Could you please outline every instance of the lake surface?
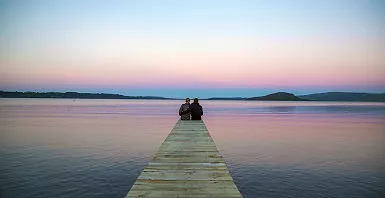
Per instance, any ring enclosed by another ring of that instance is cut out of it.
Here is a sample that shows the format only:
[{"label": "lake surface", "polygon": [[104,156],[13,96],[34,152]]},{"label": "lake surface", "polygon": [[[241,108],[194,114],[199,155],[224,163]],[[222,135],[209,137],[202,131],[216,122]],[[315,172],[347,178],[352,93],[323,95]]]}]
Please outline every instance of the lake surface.
[{"label": "lake surface", "polygon": [[[205,114],[203,118],[218,148],[228,165],[235,182],[244,197],[379,197],[385,197],[385,103],[299,102],[225,101],[209,101],[201,100]],[[162,100],[102,100],[42,99],[0,99],[0,197],[8,198],[29,197],[37,198],[52,197],[61,198],[84,197],[124,197],[179,118],[177,114],[180,104],[184,101]]]}]

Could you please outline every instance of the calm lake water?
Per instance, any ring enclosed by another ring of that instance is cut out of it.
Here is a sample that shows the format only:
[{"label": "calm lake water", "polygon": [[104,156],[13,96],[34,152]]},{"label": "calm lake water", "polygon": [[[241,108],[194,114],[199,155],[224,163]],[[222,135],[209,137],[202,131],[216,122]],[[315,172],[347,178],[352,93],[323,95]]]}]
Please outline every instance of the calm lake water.
[{"label": "calm lake water", "polygon": [[[201,100],[204,111],[204,120],[217,146],[228,165],[236,184],[244,197],[380,197],[385,197],[385,103],[296,102],[224,101],[207,101]],[[112,197],[121,198],[125,196],[140,173],[151,159],[178,119],[177,112],[182,101],[162,100],[86,100],[58,99],[0,99],[0,197],[8,198],[29,197],[37,198],[52,197],[61,198],[84,197]]]}]

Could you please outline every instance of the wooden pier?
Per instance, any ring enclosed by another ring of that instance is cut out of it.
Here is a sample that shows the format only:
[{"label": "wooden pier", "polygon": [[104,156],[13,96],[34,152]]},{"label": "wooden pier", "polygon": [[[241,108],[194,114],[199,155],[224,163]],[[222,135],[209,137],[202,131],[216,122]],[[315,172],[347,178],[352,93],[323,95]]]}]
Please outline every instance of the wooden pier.
[{"label": "wooden pier", "polygon": [[125,198],[140,197],[155,197],[153,198],[165,197],[169,198],[176,197],[180,198],[193,197],[201,198],[206,197],[214,197],[223,198],[227,197],[236,198],[241,198],[242,196],[235,185],[233,180],[223,159],[216,147],[203,121],[185,121],[179,120],[148,165],[142,172]]}]

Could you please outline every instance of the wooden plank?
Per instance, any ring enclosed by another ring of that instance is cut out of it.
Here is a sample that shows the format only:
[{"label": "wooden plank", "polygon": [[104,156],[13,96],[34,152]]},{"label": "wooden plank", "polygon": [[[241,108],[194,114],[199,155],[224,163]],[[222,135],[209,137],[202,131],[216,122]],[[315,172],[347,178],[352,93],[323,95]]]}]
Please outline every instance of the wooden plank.
[{"label": "wooden plank", "polygon": [[179,120],[174,127],[146,168],[141,173],[125,198],[139,197],[148,198],[158,198],[165,197],[170,198],[177,197],[186,198],[195,197],[199,198],[212,197],[227,197],[238,198],[242,197],[235,184],[222,157],[218,151],[203,121],[185,121]]}]

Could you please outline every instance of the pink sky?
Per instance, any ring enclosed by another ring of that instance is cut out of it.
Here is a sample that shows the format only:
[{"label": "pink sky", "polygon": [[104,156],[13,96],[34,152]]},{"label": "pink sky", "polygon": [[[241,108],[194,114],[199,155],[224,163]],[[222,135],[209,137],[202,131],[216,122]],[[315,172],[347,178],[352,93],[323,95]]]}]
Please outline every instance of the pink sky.
[{"label": "pink sky", "polygon": [[[50,90],[79,87],[83,90],[99,86],[114,89],[122,89],[126,87],[169,88],[197,87],[202,88],[282,88],[289,87],[294,91],[303,87],[318,87],[322,90],[334,87],[357,87],[357,91],[370,91],[385,92],[385,39],[381,33],[384,29],[385,16],[378,7],[383,5],[380,1],[366,2],[327,1],[321,2],[265,3],[250,1],[241,1],[237,3],[201,2],[169,5],[166,9],[154,2],[150,4],[141,3],[133,5],[129,2],[113,2],[109,4],[99,3],[89,4],[85,2],[64,2],[55,4],[48,2],[32,4],[10,4],[2,8],[0,43],[0,89],[13,90]],[[86,10],[79,8],[88,6]]]}]

